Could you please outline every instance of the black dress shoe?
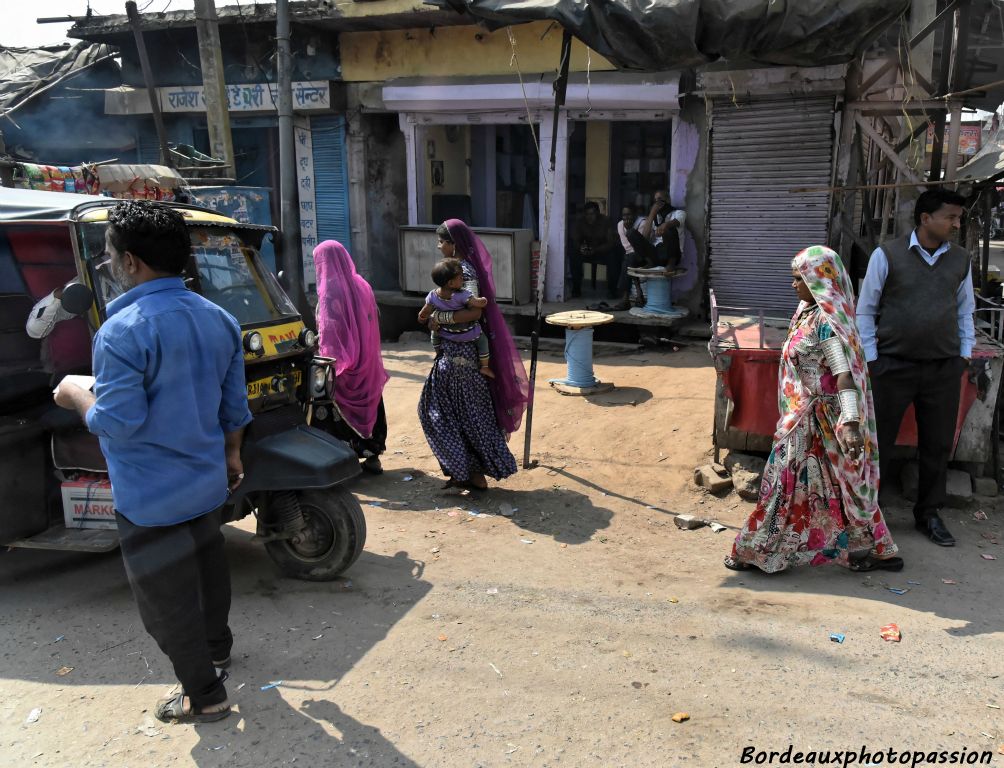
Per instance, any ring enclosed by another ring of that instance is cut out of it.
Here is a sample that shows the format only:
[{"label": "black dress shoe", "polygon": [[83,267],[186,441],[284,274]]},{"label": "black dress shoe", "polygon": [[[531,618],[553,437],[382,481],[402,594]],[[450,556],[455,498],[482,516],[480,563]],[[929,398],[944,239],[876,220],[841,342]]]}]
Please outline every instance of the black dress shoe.
[{"label": "black dress shoe", "polygon": [[918,530],[926,535],[931,541],[940,546],[949,547],[956,545],[955,539],[939,517],[936,515],[922,521],[916,521],[915,526]]}]

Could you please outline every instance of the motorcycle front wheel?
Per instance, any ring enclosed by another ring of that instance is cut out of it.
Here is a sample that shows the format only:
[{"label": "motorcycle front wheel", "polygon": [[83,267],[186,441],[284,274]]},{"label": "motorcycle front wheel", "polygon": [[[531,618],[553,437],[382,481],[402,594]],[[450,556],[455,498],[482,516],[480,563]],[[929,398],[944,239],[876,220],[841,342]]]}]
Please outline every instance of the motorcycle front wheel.
[{"label": "motorcycle front wheel", "polygon": [[366,523],[361,507],[353,495],[342,486],[327,489],[299,491],[297,495],[305,525],[303,532],[294,539],[278,539],[265,543],[266,551],[283,573],[294,578],[310,581],[328,581],[336,578],[351,566],[362,552],[366,537]]}]

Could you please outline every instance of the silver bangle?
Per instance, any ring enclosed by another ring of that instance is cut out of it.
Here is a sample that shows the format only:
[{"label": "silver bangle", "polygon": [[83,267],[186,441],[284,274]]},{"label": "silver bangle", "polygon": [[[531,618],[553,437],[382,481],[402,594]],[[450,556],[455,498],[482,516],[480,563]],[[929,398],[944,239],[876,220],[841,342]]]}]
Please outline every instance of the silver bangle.
[{"label": "silver bangle", "polygon": [[841,409],[841,415],[844,422],[859,422],[860,416],[858,406],[858,397],[856,389],[844,389],[839,391],[838,397]]},{"label": "silver bangle", "polygon": [[452,311],[438,310],[433,314],[437,322],[442,325],[444,324],[448,325],[454,323],[454,312]]},{"label": "silver bangle", "polygon": [[850,372],[851,368],[843,349],[842,343],[839,337],[833,336],[820,343],[827,363],[833,375],[837,375]]}]

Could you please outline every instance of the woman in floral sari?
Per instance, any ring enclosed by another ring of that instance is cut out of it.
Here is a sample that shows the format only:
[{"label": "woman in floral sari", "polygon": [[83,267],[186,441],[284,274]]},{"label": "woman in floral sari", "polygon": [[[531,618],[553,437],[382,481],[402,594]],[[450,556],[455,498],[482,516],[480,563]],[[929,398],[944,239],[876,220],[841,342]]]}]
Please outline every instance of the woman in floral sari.
[{"label": "woman in floral sari", "polygon": [[852,287],[838,255],[827,247],[814,246],[801,251],[792,261],[793,286],[800,300],[781,353],[779,402],[780,418],[763,478],[758,505],[744,526],[724,564],[733,571],[755,567],[770,574],[796,565],[837,563],[856,571],[901,570],[903,565],[877,502],[878,458],[871,390],[855,320]]}]

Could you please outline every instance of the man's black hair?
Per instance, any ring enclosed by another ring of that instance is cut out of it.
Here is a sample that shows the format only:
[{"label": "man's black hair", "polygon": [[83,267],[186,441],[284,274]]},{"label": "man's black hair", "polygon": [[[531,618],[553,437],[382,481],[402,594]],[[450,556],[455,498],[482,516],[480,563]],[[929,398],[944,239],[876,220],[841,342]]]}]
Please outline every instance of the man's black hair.
[{"label": "man's black hair", "polygon": [[594,201],[587,201],[584,206],[584,212],[592,209],[596,210],[598,214],[600,210],[598,203]]},{"label": "man's black hair", "polygon": [[161,203],[150,201],[125,201],[116,205],[108,214],[110,242],[121,255],[127,252],[140,259],[155,271],[180,276],[188,262],[191,252],[191,242],[189,232],[181,213]]},{"label": "man's black hair", "polygon": [[436,228],[436,233],[439,238],[445,242],[454,243],[452,236],[449,231],[446,223],[442,223]]},{"label": "man's black hair", "polygon": [[915,205],[914,216],[915,225],[919,226],[921,222],[921,217],[923,213],[932,214],[945,205],[956,205],[964,207],[966,199],[963,195],[943,188],[925,190],[918,198]]},{"label": "man's black hair", "polygon": [[437,262],[433,268],[431,275],[434,283],[439,287],[443,287],[451,280],[458,276],[464,274],[460,260],[449,258]]}]

